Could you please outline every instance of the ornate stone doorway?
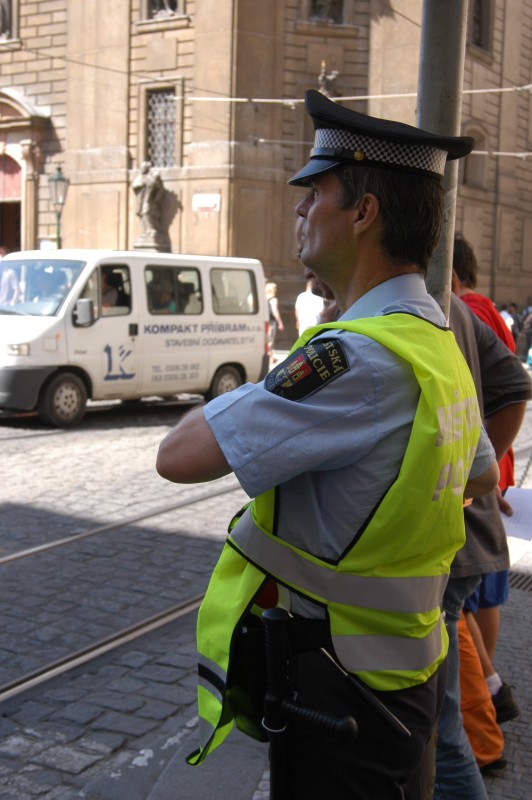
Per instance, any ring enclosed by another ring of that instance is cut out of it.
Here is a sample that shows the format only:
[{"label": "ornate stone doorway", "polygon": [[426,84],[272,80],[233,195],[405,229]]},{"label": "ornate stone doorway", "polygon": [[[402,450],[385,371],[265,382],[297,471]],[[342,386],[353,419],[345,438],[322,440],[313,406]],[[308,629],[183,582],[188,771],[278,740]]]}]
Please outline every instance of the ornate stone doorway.
[{"label": "ornate stone doorway", "polygon": [[4,246],[10,251],[20,250],[21,246],[21,168],[15,160],[3,154],[0,158],[0,245]]},{"label": "ornate stone doorway", "polygon": [[37,207],[39,176],[42,158],[40,146],[43,131],[50,123],[49,115],[35,106],[15,90],[7,88],[0,90],[0,243],[11,250],[35,248],[38,228]]}]

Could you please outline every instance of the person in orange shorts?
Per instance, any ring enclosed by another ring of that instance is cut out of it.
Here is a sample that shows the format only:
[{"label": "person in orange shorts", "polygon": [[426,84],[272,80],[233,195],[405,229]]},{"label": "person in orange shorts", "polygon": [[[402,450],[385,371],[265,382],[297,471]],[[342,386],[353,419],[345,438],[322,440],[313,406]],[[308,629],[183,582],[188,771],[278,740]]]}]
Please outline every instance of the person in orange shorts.
[{"label": "person in orange shorts", "polygon": [[504,738],[496,719],[496,711],[491,699],[491,695],[485,682],[480,658],[467,623],[464,612],[462,612],[458,624],[458,635],[460,666],[461,709],[466,733],[481,772],[487,768],[504,767],[506,763],[504,757]]}]

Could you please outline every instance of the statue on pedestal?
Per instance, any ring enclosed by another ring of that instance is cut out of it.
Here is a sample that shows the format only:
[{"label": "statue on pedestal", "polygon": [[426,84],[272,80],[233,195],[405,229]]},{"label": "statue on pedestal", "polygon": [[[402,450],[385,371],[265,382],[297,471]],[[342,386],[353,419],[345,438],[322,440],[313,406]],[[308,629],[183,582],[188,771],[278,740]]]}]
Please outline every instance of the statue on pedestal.
[{"label": "statue on pedestal", "polygon": [[134,244],[135,249],[154,249],[162,252],[170,250],[170,246],[168,234],[163,222],[162,210],[165,191],[160,172],[151,168],[151,163],[146,161],[141,164],[139,172],[133,181],[132,187],[137,199],[137,216],[142,220],[143,232]]},{"label": "statue on pedestal", "polygon": [[338,70],[333,70],[327,73],[326,62],[322,59],[320,73],[318,77],[319,91],[327,97],[331,98],[337,95],[335,84],[337,78],[339,74]]}]

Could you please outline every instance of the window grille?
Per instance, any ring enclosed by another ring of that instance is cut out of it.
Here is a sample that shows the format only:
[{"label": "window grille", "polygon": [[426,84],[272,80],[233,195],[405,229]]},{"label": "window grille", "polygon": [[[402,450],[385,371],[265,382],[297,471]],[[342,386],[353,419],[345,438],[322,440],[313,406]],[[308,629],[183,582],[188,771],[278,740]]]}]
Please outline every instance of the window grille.
[{"label": "window grille", "polygon": [[174,89],[151,90],[147,94],[147,159],[153,167],[171,167],[175,165],[175,134],[176,116],[175,93]]}]

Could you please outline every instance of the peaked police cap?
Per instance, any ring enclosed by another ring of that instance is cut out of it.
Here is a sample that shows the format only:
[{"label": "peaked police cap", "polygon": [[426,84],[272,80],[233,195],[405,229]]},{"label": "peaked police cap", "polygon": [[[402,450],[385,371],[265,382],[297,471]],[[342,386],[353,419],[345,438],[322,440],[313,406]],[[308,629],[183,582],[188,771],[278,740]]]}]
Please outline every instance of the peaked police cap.
[{"label": "peaked police cap", "polygon": [[305,96],[305,108],[312,118],[315,130],[315,140],[308,164],[287,182],[292,185],[307,186],[313,176],[347,163],[400,170],[440,178],[444,173],[446,160],[463,157],[470,153],[475,141],[470,137],[451,137],[437,135],[403,123],[368,116],[338,105],[316,90],[308,90]]}]

